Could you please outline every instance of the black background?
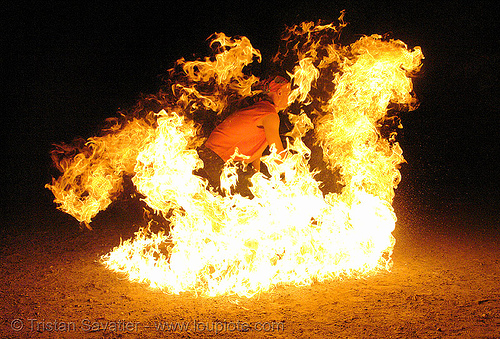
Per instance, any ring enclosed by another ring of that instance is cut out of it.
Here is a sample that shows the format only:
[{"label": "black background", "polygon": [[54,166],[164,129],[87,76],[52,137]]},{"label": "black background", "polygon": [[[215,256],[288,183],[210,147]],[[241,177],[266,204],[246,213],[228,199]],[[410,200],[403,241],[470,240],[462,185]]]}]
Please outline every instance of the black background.
[{"label": "black background", "polygon": [[96,134],[100,125],[106,117],[115,116],[118,109],[133,104],[141,93],[154,93],[158,84],[157,75],[169,68],[180,57],[205,56],[208,50],[206,39],[214,32],[247,36],[266,59],[275,54],[284,26],[311,20],[336,21],[342,9],[346,10],[345,20],[349,23],[342,35],[353,41],[363,35],[391,33],[394,38],[404,40],[410,47],[421,46],[425,57],[422,77],[415,80],[415,91],[422,104],[418,110],[401,115],[404,128],[399,136],[408,164],[402,167],[403,179],[400,191],[407,205],[420,204],[446,208],[486,208],[489,212],[498,214],[499,169],[498,156],[499,104],[499,30],[495,2],[476,1],[430,6],[417,2],[394,5],[387,3],[359,4],[352,2],[304,2],[299,4],[270,2],[248,2],[242,5],[207,2],[125,2],[104,4],[83,1],[78,4],[54,1],[49,3],[18,3],[6,7],[2,41],[3,90],[1,187],[2,215],[7,223],[12,213],[34,213],[41,208],[54,208],[51,193],[43,187],[51,178],[49,151],[52,143],[67,142],[78,136],[86,138]]}]

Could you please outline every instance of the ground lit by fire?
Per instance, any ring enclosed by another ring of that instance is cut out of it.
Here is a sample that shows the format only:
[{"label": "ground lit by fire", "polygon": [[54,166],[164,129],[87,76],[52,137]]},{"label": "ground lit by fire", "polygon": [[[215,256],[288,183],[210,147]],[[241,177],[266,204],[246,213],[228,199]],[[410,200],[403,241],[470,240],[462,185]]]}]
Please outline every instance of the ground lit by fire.
[{"label": "ground lit by fire", "polygon": [[[196,150],[204,141],[197,118],[205,112],[223,114],[233,100],[253,96],[252,87],[260,79],[248,71],[250,64],[261,62],[261,54],[246,37],[228,37],[221,33],[212,37],[213,56],[193,61],[179,60],[176,65],[177,73],[168,80],[169,88],[155,96],[156,109],[116,119],[101,136],[89,138],[84,145],[61,145],[54,152],[54,160],[62,174],[48,186],[61,210],[90,227],[92,218],[110,205],[123,189],[124,176],[130,178],[137,192],[149,208],[169,223],[168,231],[156,233],[142,229],[103,257],[104,264],[112,270],[125,273],[130,280],[144,282],[170,293],[189,291],[205,295],[235,294],[249,296],[281,284],[305,285],[317,281],[354,274],[368,274],[378,269],[389,269],[395,240],[392,234],[396,220],[392,204],[395,189],[400,181],[399,165],[404,161],[395,131],[386,127],[400,124],[391,107],[410,110],[417,106],[410,77],[420,69],[423,56],[419,47],[409,49],[403,42],[376,35],[366,36],[347,46],[339,45],[336,40],[344,24],[341,16],[339,26],[304,23],[288,29],[274,62],[286,68],[292,62],[289,72],[293,87],[289,100],[293,107],[288,114],[294,128],[287,134],[289,156],[281,163],[273,150],[262,159],[269,173],[256,173],[251,179],[252,199],[235,191],[237,163],[227,162],[222,177],[222,195],[210,187],[206,179],[193,173],[203,165]],[[308,132],[321,147],[327,168],[340,174],[341,191],[324,193],[309,162],[311,151],[302,140]]]}]

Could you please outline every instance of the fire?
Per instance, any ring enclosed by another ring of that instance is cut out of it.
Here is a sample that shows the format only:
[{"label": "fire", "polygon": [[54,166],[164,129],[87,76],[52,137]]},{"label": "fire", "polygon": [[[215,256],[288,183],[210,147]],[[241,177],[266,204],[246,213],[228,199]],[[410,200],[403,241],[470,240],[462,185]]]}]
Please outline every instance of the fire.
[{"label": "fire", "polygon": [[[262,160],[270,174],[255,173],[251,179],[253,198],[245,197],[234,191],[238,163],[228,160],[221,178],[222,195],[210,188],[206,179],[193,173],[203,165],[195,149],[203,142],[199,125],[192,119],[192,113],[205,110],[219,113],[226,109],[231,97],[246,97],[253,94],[251,86],[260,79],[245,72],[245,67],[262,58],[247,38],[232,38],[216,33],[211,44],[216,56],[195,61],[178,60],[177,66],[182,69],[183,81],[172,81],[170,98],[161,101],[163,109],[115,125],[103,136],[89,139],[76,155],[68,156],[68,146],[61,146],[53,155],[63,175],[46,186],[53,192],[60,209],[88,225],[98,212],[105,209],[120,192],[123,176],[128,175],[146,204],[169,222],[170,232],[152,233],[149,228],[139,230],[134,238],[124,241],[101,259],[109,269],[126,274],[130,280],[142,282],[170,293],[188,291],[209,296],[228,294],[250,296],[283,284],[306,285],[316,281],[351,275],[364,275],[379,269],[389,269],[395,240],[391,233],[395,228],[396,217],[391,204],[395,189],[400,180],[399,166],[404,160],[394,132],[383,136],[381,126],[396,119],[388,114],[388,106],[395,104],[412,109],[416,107],[410,75],[419,70],[423,56],[419,47],[409,50],[403,42],[375,35],[363,37],[349,46],[341,46],[327,36],[338,35],[344,24],[341,16],[339,26],[307,23],[290,28],[286,36],[286,53],[279,53],[274,60],[283,63],[289,57],[296,63],[290,73],[294,87],[289,99],[301,108],[300,114],[288,114],[294,127],[287,135],[289,156],[282,161],[273,148]],[[309,163],[311,152],[302,139],[310,129],[323,151],[324,159],[330,169],[340,171],[342,191],[324,194]]]}]

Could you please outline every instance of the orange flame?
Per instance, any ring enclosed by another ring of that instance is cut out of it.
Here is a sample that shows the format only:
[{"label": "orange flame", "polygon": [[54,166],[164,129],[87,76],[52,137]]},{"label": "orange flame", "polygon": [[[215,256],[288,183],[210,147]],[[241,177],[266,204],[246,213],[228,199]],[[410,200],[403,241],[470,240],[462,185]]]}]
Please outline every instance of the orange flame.
[{"label": "orange flame", "polygon": [[[403,162],[402,151],[392,133],[389,139],[381,136],[380,126],[387,117],[387,108],[391,102],[416,108],[410,74],[419,70],[423,56],[418,46],[411,51],[400,41],[386,40],[377,35],[362,38],[346,47],[324,42],[323,32],[339,32],[344,24],[341,17],[340,26],[305,23],[288,30],[288,51],[275,60],[293,55],[297,60],[290,76],[295,84],[289,100],[312,112],[316,116],[312,121],[309,114],[289,115],[294,127],[290,132],[287,146],[290,156],[281,161],[274,148],[262,160],[269,172],[269,177],[257,172],[251,179],[251,199],[234,192],[237,164],[228,160],[221,177],[221,185],[227,194],[223,196],[212,190],[205,179],[192,173],[203,165],[195,149],[202,143],[198,126],[188,117],[187,110],[205,109],[220,113],[227,107],[229,94],[243,97],[252,95],[251,87],[259,78],[243,74],[243,68],[261,56],[247,38],[230,39],[223,34],[216,35],[211,45],[220,46],[215,57],[191,62],[179,61],[187,81],[173,84],[174,105],[157,112],[153,123],[137,118],[103,137],[88,139],[88,153],[80,153],[61,167],[63,175],[49,186],[62,210],[87,223],[101,210],[105,209],[120,189],[122,175],[133,175],[132,181],[146,204],[170,223],[170,233],[154,233],[144,228],[103,257],[104,264],[112,270],[125,273],[130,280],[143,282],[171,293],[189,291],[208,296],[231,294],[250,296],[282,284],[304,285],[334,277],[353,274],[366,274],[380,268],[389,269],[395,240],[392,234],[396,219],[391,203],[400,177],[398,166]],[[309,164],[310,150],[301,139],[312,128],[329,167],[341,171],[342,192],[323,194]],[[207,82],[213,85],[211,93],[201,90]]]}]

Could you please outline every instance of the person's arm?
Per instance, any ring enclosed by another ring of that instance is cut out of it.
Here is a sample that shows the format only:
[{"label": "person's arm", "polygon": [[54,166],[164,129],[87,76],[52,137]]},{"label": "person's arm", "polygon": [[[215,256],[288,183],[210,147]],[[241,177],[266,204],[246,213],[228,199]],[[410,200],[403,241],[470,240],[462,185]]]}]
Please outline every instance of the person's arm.
[{"label": "person's arm", "polygon": [[251,162],[252,166],[256,172],[260,172],[260,165],[261,163],[260,158],[262,154],[262,153],[261,151],[260,156],[259,156],[253,161]]},{"label": "person's arm", "polygon": [[262,121],[262,125],[264,129],[265,134],[268,145],[276,144],[275,145],[278,154],[284,150],[279,134],[279,130],[280,120],[278,114],[271,114],[264,117]]},{"label": "person's arm", "polygon": [[256,171],[260,171],[260,159],[264,150],[269,145],[275,144],[278,154],[284,150],[279,133],[279,128],[280,120],[278,114],[270,114],[263,118],[261,125],[264,129],[265,134],[267,142],[256,152],[254,154],[250,159],[246,160],[247,162],[252,164],[252,165]]},{"label": "person's arm", "polygon": [[262,145],[262,147],[253,154],[249,159],[245,160],[244,161],[248,163],[251,163],[253,167],[256,171],[260,171],[260,159],[262,155],[262,154],[267,147],[267,141],[266,143]]}]

